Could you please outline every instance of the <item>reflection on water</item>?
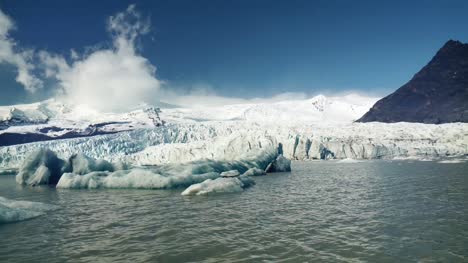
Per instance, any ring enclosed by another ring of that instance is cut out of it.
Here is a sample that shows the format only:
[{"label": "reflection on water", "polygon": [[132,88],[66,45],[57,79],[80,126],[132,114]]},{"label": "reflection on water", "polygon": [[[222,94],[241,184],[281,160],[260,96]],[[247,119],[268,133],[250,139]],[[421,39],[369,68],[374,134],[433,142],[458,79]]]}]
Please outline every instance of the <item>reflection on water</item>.
[{"label": "reflection on water", "polygon": [[251,262],[284,260],[293,262],[310,261],[340,261],[361,260],[377,262],[388,261],[462,261],[468,258],[468,182],[468,163],[441,164],[434,162],[392,162],[378,161],[355,163],[328,162],[295,162],[292,173],[256,177],[257,184],[242,193],[213,196],[184,197],[180,195],[183,189],[169,190],[60,190],[47,187],[33,188],[16,186],[12,176],[0,176],[0,195],[9,198],[43,202],[58,205],[61,209],[35,219],[12,224],[0,225],[0,262],[62,262],[66,260],[85,262],[142,261],[165,262]]}]

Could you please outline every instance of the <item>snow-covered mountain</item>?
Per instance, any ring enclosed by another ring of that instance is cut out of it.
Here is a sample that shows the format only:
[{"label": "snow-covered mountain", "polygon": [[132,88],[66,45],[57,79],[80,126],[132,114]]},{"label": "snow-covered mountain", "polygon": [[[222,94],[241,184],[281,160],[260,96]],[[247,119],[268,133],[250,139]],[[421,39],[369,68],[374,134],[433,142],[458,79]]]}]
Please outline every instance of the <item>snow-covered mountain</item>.
[{"label": "snow-covered mountain", "polygon": [[366,97],[354,94],[338,97],[328,97],[321,95],[316,96],[312,98],[303,100],[291,100],[269,103],[255,103],[239,104],[211,107],[172,108],[163,110],[163,119],[169,122],[189,122],[220,121],[239,120],[260,123],[290,124],[313,123],[350,123],[360,118],[379,98]]},{"label": "snow-covered mountain", "polygon": [[[90,157],[115,162],[120,161],[134,165],[157,165],[190,162],[203,159],[218,160],[236,160],[247,154],[255,154],[264,150],[273,151],[281,143],[285,157],[298,160],[323,159],[430,158],[461,157],[468,155],[468,124],[456,123],[439,125],[411,123],[357,123],[353,122],[371,107],[376,99],[353,95],[341,97],[332,97],[318,96],[310,99],[269,103],[259,103],[228,105],[215,107],[173,108],[161,109],[160,113],[154,108],[138,109],[129,113],[113,114],[101,114],[80,106],[71,107],[52,101],[36,104],[18,106],[12,111],[20,111],[25,114],[14,115],[21,120],[12,125],[11,111],[3,109],[3,119],[8,121],[9,126],[0,132],[0,138],[6,134],[23,135],[45,134],[60,139],[13,145],[0,147],[0,167],[19,167],[29,153],[34,150],[48,148],[57,153],[60,158],[66,159],[77,153],[83,153]],[[60,134],[64,131],[85,131],[90,127],[97,127],[96,130],[107,134],[91,133],[84,138],[61,139]]]},{"label": "snow-covered mountain", "polygon": [[37,103],[0,107],[0,146],[14,145],[29,142],[92,136],[146,128],[153,128],[164,124],[159,115],[167,122],[174,123],[192,123],[214,121],[242,121],[260,123],[292,124],[311,123],[349,123],[357,119],[369,109],[377,99],[354,95],[349,95],[341,97],[327,97],[320,95],[310,99],[302,100],[284,101],[272,103],[256,103],[228,105],[217,107],[170,107],[164,108],[162,114],[158,108],[144,106],[127,113],[102,113],[83,105],[68,105],[53,99]]},{"label": "snow-covered mountain", "polygon": [[10,106],[4,106],[0,107],[0,146],[12,145],[37,141],[93,136],[102,134],[106,134],[143,128],[153,128],[163,124],[159,116],[159,109],[152,107],[142,107],[131,112],[118,114],[112,113],[101,113],[90,108],[84,105],[68,105],[52,99],[43,102]]}]

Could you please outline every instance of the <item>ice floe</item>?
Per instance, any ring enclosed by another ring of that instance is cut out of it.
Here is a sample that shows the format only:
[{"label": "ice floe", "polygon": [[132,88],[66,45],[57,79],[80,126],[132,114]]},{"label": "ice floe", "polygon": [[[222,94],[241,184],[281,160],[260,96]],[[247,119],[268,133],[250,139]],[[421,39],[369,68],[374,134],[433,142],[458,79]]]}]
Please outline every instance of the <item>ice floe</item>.
[{"label": "ice floe", "polygon": [[5,198],[0,196],[0,224],[5,223],[11,223],[15,222],[29,219],[34,218],[40,216],[44,214],[48,211],[56,210],[59,207],[52,205],[46,204],[38,202],[22,201],[13,200]]},{"label": "ice floe", "polygon": [[214,179],[208,179],[200,183],[191,185],[187,189],[182,192],[182,195],[203,195],[225,193],[230,193],[241,192],[245,189],[255,184],[254,180],[247,176],[242,175],[240,176],[222,177]]}]

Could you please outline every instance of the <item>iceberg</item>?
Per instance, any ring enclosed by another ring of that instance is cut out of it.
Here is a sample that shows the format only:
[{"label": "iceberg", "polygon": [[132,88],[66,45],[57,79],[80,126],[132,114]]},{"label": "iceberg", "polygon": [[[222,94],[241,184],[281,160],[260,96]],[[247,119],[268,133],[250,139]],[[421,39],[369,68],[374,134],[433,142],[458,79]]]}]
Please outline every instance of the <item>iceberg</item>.
[{"label": "iceberg", "polygon": [[0,224],[6,223],[10,223],[29,219],[37,217],[43,215],[48,211],[56,210],[59,207],[38,202],[22,201],[17,201],[5,198],[0,196]]},{"label": "iceberg", "polygon": [[113,164],[104,160],[95,160],[81,153],[72,155],[67,161],[59,158],[56,153],[48,149],[40,149],[33,152],[29,155],[21,166],[17,175],[16,176],[16,183],[23,185],[29,185],[33,186],[38,185],[49,184],[54,185],[58,183],[62,175],[69,172],[76,174],[86,174],[97,171],[107,171],[111,172],[124,169],[126,165],[122,163]]},{"label": "iceberg", "polygon": [[276,159],[269,164],[265,170],[267,173],[282,172],[290,172],[291,170],[291,160],[290,160],[286,158],[281,154],[279,154]]},{"label": "iceberg", "polygon": [[183,174],[171,176],[158,173],[155,171],[143,169],[132,169],[113,172],[93,172],[83,175],[79,175],[71,173],[67,173],[62,176],[56,187],[63,189],[97,189],[101,188],[114,189],[127,188],[138,189],[167,189],[180,187],[203,181],[207,179],[220,177],[218,173],[212,172],[200,174]]},{"label": "iceberg", "polygon": [[16,183],[24,185],[56,184],[59,180],[61,176],[66,168],[66,162],[58,157],[53,151],[46,149],[39,149],[28,156],[20,168],[19,172],[16,176]]},{"label": "iceberg", "polygon": [[144,167],[134,167],[126,169],[111,171],[92,171],[88,173],[79,174],[74,172],[67,172],[62,175],[56,186],[57,188],[66,189],[88,189],[111,188],[161,189],[169,189],[173,188],[184,187],[203,182],[209,179],[213,180],[219,178],[236,179],[241,181],[243,187],[249,186],[254,182],[246,175],[253,174],[251,175],[263,174],[266,167],[275,160],[277,155],[274,150],[266,150],[254,155],[248,155],[239,160],[212,160],[204,159],[187,163],[173,164],[167,164],[158,166]]}]

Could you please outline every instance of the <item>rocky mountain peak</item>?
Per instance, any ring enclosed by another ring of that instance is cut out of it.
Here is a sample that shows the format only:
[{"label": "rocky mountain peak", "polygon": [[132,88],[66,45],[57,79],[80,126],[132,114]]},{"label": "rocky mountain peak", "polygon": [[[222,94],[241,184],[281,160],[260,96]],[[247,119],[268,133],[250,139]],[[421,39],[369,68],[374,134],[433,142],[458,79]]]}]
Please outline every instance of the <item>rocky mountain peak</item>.
[{"label": "rocky mountain peak", "polygon": [[358,121],[363,122],[370,122],[374,121],[383,122],[411,122],[434,123],[461,122],[468,122],[468,45],[456,40],[448,40],[443,46],[426,66],[421,69],[411,80],[396,91],[380,100]]}]

